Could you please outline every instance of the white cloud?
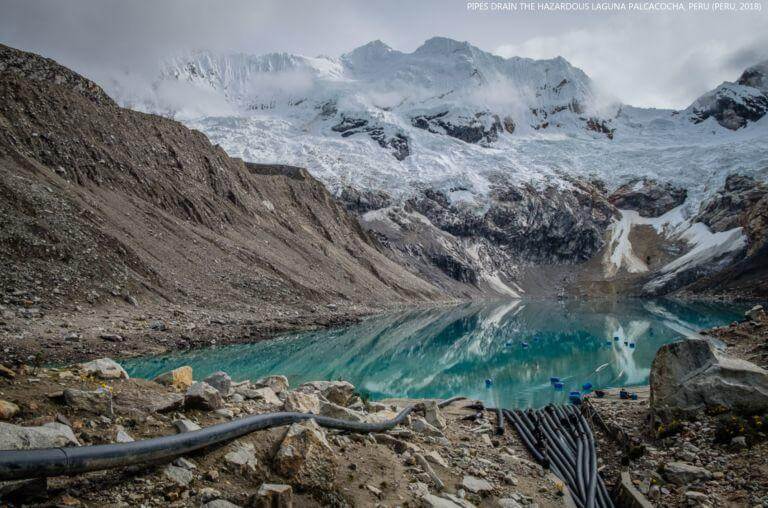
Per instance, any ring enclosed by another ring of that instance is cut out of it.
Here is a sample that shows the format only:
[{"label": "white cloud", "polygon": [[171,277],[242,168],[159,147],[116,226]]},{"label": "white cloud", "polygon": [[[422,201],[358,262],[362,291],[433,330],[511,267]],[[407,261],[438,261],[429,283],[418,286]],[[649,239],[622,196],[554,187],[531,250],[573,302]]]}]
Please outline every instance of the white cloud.
[{"label": "white cloud", "polygon": [[696,97],[725,80],[735,80],[745,67],[768,57],[768,37],[761,34],[766,22],[763,16],[729,21],[722,19],[718,27],[708,23],[682,22],[685,18],[657,15],[639,19],[635,17],[614,18],[600,26],[587,29],[574,29],[555,35],[534,37],[520,43],[500,45],[494,52],[502,56],[524,56],[534,58],[549,58],[560,55],[582,69],[605,91],[632,105],[677,108],[687,107]]}]

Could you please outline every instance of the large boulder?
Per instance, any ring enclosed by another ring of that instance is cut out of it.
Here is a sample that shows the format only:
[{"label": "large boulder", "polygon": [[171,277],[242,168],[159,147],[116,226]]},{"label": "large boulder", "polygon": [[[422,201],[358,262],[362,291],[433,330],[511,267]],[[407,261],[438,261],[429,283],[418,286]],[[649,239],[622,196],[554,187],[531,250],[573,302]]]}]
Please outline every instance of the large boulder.
[{"label": "large boulder", "polygon": [[17,450],[43,448],[73,446],[79,446],[77,439],[69,426],[59,423],[49,423],[36,427],[26,427],[5,423],[0,423],[0,450]]},{"label": "large boulder", "polygon": [[123,367],[113,360],[109,358],[103,358],[80,364],[79,369],[87,375],[91,375],[103,379],[128,379],[129,377]]},{"label": "large boulder", "polygon": [[320,410],[320,401],[317,395],[309,393],[305,393],[297,391],[291,391],[286,395],[285,400],[284,410],[288,412],[295,412],[319,414]]},{"label": "large boulder", "polygon": [[255,472],[258,461],[255,452],[255,446],[251,443],[243,443],[237,442],[230,446],[229,452],[225,454],[224,461],[232,468],[236,471],[245,474],[251,473]]},{"label": "large boulder", "polygon": [[225,372],[221,371],[217,371],[205,378],[203,381],[215,389],[224,397],[228,396],[232,389],[232,378]]},{"label": "large boulder", "polygon": [[224,407],[224,403],[219,391],[205,382],[196,382],[188,389],[185,395],[185,407],[196,408],[211,410],[219,409]]},{"label": "large boulder", "polygon": [[709,341],[701,339],[690,339],[663,346],[657,353],[653,361],[650,376],[651,398],[651,407],[658,412],[691,412],[710,406],[722,406],[733,409],[748,411],[759,411],[768,409],[768,371],[750,362],[732,357],[714,348]]},{"label": "large boulder", "polygon": [[616,207],[625,210],[634,210],[644,217],[657,217],[682,204],[687,196],[687,189],[676,187],[669,183],[661,183],[655,180],[646,178],[639,178],[631,180],[620,187],[609,196],[608,201]]},{"label": "large boulder", "polygon": [[0,420],[9,420],[19,413],[20,408],[15,404],[9,401],[4,400],[0,400]]},{"label": "large boulder", "polygon": [[185,390],[193,384],[193,370],[191,366],[182,366],[172,370],[161,374],[154,379],[154,381],[165,386],[171,386],[181,390]]},{"label": "large boulder", "polygon": [[80,411],[101,415],[109,416],[113,416],[113,400],[112,393],[108,390],[102,388],[93,391],[89,391],[74,389],[64,389],[64,399],[67,405]]},{"label": "large boulder", "polygon": [[335,477],[333,452],[327,441],[323,431],[314,420],[305,420],[305,421],[293,424],[288,430],[274,459],[275,470],[286,478],[291,478],[291,483],[302,487],[327,489],[331,487]]}]

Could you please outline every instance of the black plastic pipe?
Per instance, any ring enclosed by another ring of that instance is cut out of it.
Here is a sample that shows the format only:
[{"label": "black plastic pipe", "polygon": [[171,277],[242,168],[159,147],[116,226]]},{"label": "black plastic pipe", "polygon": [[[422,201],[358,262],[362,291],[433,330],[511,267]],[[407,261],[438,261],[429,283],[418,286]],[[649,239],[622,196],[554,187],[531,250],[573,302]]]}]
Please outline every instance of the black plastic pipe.
[{"label": "black plastic pipe", "polygon": [[[225,442],[255,431],[281,426],[312,419],[324,427],[362,433],[383,432],[401,424],[416,406],[405,407],[394,419],[378,423],[354,422],[306,413],[282,412],[254,415],[190,432],[127,443],[61,448],[0,451],[0,481],[67,475],[128,466],[174,458],[218,443]],[[464,397],[454,397],[437,404],[442,407]]]}]

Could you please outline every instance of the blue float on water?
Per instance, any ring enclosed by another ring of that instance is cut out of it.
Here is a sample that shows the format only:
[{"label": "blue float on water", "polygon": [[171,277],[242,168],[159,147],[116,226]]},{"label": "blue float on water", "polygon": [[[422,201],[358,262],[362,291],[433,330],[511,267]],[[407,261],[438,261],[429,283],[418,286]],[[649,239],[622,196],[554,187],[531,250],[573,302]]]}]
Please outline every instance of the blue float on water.
[{"label": "blue float on water", "polygon": [[493,385],[493,381],[489,378],[487,379],[485,379],[485,383],[486,387],[491,387]]},{"label": "blue float on water", "polygon": [[562,380],[558,377],[550,377],[550,382],[554,384],[554,383],[558,383]]},{"label": "blue float on water", "polygon": [[505,343],[505,346],[508,347],[512,346],[513,342],[510,340]]},{"label": "blue float on water", "polygon": [[629,345],[630,348],[635,348],[635,343],[633,342],[632,341]]},{"label": "blue float on water", "polygon": [[553,385],[555,391],[562,391],[564,386],[562,382],[555,382]]},{"label": "blue float on water", "polygon": [[528,342],[522,342],[522,347],[524,348],[528,348],[529,345]]},{"label": "blue float on water", "polygon": [[582,386],[583,391],[589,391],[591,390],[593,386],[592,383],[586,382],[588,383],[584,383]]},{"label": "blue float on water", "polygon": [[580,404],[581,402],[581,393],[577,391],[571,391],[569,394],[569,399],[571,403],[576,404]]},{"label": "blue float on water", "polygon": [[619,341],[620,339],[620,337],[618,336],[614,336],[614,341]]}]

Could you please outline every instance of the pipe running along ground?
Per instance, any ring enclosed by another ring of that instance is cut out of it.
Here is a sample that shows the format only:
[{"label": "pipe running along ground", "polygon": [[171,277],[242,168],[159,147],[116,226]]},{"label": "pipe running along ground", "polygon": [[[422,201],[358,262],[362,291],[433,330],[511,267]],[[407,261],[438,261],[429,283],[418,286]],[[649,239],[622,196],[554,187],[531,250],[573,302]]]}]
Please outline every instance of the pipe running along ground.
[{"label": "pipe running along ground", "polygon": [[[393,419],[377,423],[353,422],[308,413],[280,412],[254,415],[207,427],[200,430],[127,443],[76,447],[0,451],[0,481],[68,475],[115,468],[170,459],[220,443],[232,440],[252,432],[312,419],[323,427],[359,433],[382,432],[389,430],[404,422],[406,417],[417,408],[416,404],[405,408]],[[437,404],[441,408],[465,397],[453,397]]]}]

